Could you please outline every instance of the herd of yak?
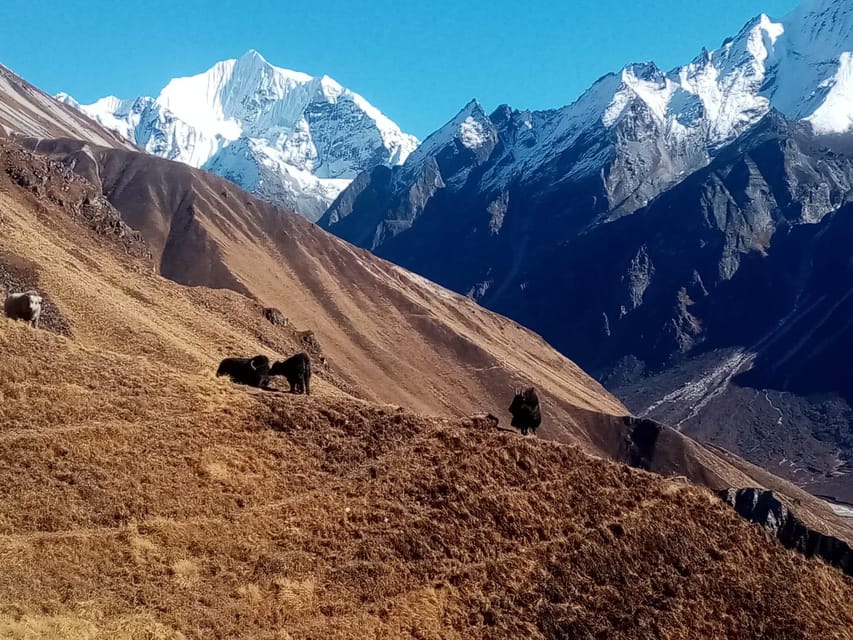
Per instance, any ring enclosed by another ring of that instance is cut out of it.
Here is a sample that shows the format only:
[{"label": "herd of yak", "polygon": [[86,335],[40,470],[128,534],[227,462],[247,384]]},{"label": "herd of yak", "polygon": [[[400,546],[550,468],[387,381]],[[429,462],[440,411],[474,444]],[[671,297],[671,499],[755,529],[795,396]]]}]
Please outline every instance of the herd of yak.
[{"label": "herd of yak", "polygon": [[273,376],[284,376],[290,384],[290,393],[304,393],[310,396],[311,361],[307,353],[300,352],[283,361],[276,362],[271,366],[268,357],[260,354],[250,358],[230,357],[222,360],[217,370],[216,376],[228,375],[234,382],[264,389],[268,389],[269,378]]},{"label": "herd of yak", "polygon": [[[310,395],[311,361],[307,353],[300,352],[283,361],[277,361],[271,365],[268,356],[259,355],[249,358],[228,357],[222,360],[216,372],[217,376],[229,376],[231,380],[237,383],[269,390],[269,379],[274,376],[284,376],[290,385],[290,392]],[[509,409],[513,417],[511,425],[519,429],[523,435],[536,431],[541,423],[541,414],[540,403],[535,389],[531,387],[523,390],[517,389]],[[8,294],[5,299],[4,310],[7,317],[16,320],[23,320],[37,329],[42,310],[43,298],[36,291],[30,290],[25,292]]]}]

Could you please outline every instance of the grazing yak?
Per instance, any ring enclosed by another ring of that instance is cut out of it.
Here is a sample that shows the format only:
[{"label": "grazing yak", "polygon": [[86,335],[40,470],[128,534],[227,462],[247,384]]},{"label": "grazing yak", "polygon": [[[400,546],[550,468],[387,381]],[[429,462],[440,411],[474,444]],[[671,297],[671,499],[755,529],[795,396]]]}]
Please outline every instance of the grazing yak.
[{"label": "grazing yak", "polygon": [[220,364],[216,373],[217,376],[229,375],[233,382],[254,387],[267,388],[269,380],[270,370],[269,359],[263,355],[258,355],[251,358],[239,358],[235,357],[223,359]]},{"label": "grazing yak", "polygon": [[6,316],[14,320],[23,320],[37,329],[41,313],[43,298],[35,290],[30,290],[25,292],[8,294],[5,299],[4,309]]},{"label": "grazing yak", "polygon": [[535,432],[541,423],[541,413],[539,400],[535,388],[531,387],[523,390],[517,389],[508,411],[513,415],[511,425],[520,429],[521,433],[526,436],[528,432]]},{"label": "grazing yak", "polygon": [[271,368],[269,374],[271,376],[280,375],[286,377],[289,384],[291,393],[304,393],[310,396],[311,361],[307,353],[300,352],[283,361],[275,362]]}]

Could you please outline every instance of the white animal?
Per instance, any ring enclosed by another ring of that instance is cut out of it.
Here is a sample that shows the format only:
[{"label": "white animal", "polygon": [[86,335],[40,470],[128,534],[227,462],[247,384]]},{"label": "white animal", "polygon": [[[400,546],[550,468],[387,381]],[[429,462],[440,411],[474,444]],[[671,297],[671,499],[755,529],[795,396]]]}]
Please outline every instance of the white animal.
[{"label": "white animal", "polygon": [[5,299],[4,309],[6,316],[14,320],[23,320],[37,329],[42,308],[43,298],[35,290],[30,290],[25,292],[8,294]]}]

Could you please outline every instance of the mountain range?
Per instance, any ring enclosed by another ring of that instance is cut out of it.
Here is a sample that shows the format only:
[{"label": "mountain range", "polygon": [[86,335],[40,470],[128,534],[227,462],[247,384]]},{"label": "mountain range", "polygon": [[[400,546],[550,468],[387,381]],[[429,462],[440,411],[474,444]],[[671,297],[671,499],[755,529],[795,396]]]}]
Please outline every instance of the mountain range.
[{"label": "mountain range", "polygon": [[[636,416],[575,364],[518,323],[348,242],[212,173],[149,154],[0,66],[0,285],[9,290],[37,289],[45,301],[39,328],[0,317],[0,543],[5,569],[0,579],[0,636],[12,638],[397,638],[734,637],[748,639],[845,637],[853,622],[850,608],[853,528],[823,501],[721,448],[698,442],[676,429]],[[314,362],[311,395],[247,388],[214,375],[221,357],[261,353],[277,358],[305,350]],[[503,427],[513,387],[531,384],[540,392],[544,422],[534,438]],[[821,249],[814,280],[835,268],[845,252],[815,225],[799,225]],[[466,118],[459,126],[470,149],[488,145],[488,133]],[[826,313],[820,298],[804,301],[803,313]],[[795,242],[778,259],[794,264]],[[768,262],[770,277],[786,270]]]},{"label": "mountain range", "polygon": [[418,147],[401,167],[377,167],[355,179],[318,222],[337,235],[474,299],[531,327],[623,398],[631,409],[730,448],[818,492],[853,501],[853,413],[843,354],[850,338],[844,307],[851,278],[843,236],[853,185],[853,5],[837,0],[812,0],[777,22],[762,14],[714,51],[704,50],[690,63],[667,72],[646,61],[602,77],[574,103],[557,110],[529,112],[502,106],[489,114],[474,100]]}]

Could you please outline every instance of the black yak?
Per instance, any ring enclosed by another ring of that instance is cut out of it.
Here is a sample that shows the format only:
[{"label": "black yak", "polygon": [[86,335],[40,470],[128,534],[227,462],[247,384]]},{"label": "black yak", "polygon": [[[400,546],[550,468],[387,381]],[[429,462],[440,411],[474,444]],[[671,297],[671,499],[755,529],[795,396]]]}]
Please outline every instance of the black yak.
[{"label": "black yak", "polygon": [[511,425],[520,429],[521,433],[526,436],[528,432],[535,432],[541,423],[541,413],[539,400],[535,388],[531,387],[524,390],[517,389],[508,411],[513,415]]},{"label": "black yak", "polygon": [[289,384],[291,393],[304,393],[310,396],[311,361],[307,353],[300,352],[283,361],[275,362],[272,366],[269,373],[270,376],[280,375],[286,377]]},{"label": "black yak", "polygon": [[21,293],[14,293],[7,295],[5,299],[4,310],[7,317],[14,320],[23,320],[37,329],[41,313],[43,298],[35,291],[31,290]]},{"label": "black yak", "polygon": [[216,373],[217,376],[229,375],[233,382],[250,386],[264,388],[268,387],[270,372],[269,359],[263,355],[257,355],[251,358],[241,358],[235,357],[223,359],[220,364]]}]

